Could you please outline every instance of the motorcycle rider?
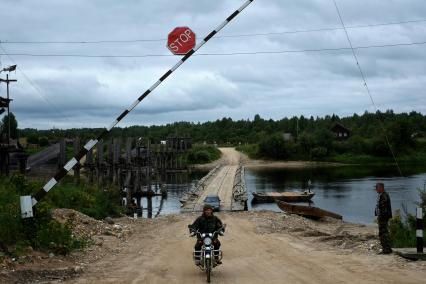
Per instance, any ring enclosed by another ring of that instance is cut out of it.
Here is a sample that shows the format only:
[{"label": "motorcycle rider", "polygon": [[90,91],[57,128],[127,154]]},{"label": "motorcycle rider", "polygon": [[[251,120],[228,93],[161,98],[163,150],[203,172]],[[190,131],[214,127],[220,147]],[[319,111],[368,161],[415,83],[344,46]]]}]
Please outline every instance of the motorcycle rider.
[{"label": "motorcycle rider", "polygon": [[[217,216],[213,215],[213,206],[206,204],[203,208],[203,214],[197,218],[191,226],[192,229],[197,230],[202,234],[205,233],[212,233],[223,227],[222,222]],[[194,247],[195,251],[200,251],[203,244],[201,239],[198,238]],[[219,249],[221,244],[217,237],[213,241],[213,245],[215,250]],[[216,262],[217,264],[221,264],[221,262],[215,254]]]}]

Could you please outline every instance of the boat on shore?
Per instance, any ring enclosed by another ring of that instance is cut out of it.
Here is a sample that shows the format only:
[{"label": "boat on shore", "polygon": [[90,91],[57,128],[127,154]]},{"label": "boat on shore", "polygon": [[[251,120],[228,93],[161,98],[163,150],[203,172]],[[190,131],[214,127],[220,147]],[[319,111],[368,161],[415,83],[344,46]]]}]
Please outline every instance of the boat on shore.
[{"label": "boat on shore", "polygon": [[278,200],[289,202],[309,202],[315,194],[314,192],[310,191],[296,191],[294,192],[269,192],[261,193],[253,192],[253,198],[252,202],[255,203],[270,202],[274,202]]},{"label": "boat on shore", "polygon": [[342,220],[342,216],[336,213],[322,209],[317,207],[304,205],[292,204],[283,201],[277,200],[276,202],[279,208],[284,211],[288,213],[295,214],[315,219],[319,219],[325,217],[329,217]]}]

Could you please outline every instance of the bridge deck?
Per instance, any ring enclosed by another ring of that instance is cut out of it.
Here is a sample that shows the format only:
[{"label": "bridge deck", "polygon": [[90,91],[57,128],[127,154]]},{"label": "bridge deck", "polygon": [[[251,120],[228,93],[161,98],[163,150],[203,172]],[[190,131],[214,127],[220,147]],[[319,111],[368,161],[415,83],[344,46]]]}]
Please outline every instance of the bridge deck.
[{"label": "bridge deck", "polygon": [[224,165],[219,169],[209,181],[202,192],[197,196],[199,197],[190,202],[186,203],[182,209],[184,211],[202,211],[205,196],[217,194],[221,201],[220,211],[233,211],[244,210],[244,205],[233,201],[233,188],[235,175],[239,166],[240,155],[234,148],[219,148],[223,154],[223,161]]},{"label": "bridge deck", "polygon": [[220,211],[230,211],[232,206],[232,200],[233,196],[232,194],[234,177],[238,166],[232,165],[228,165],[222,167],[217,174],[208,185],[203,192],[199,197],[195,203],[194,210],[197,211],[203,210],[202,209],[205,197],[209,195],[217,194],[221,201]]}]

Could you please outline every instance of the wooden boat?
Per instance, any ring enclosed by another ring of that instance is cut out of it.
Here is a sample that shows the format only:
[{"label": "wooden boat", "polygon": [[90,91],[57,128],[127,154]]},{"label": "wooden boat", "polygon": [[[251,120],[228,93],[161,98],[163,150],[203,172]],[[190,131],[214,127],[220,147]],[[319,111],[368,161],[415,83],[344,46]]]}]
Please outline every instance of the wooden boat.
[{"label": "wooden boat", "polygon": [[252,202],[256,203],[265,202],[273,202],[277,200],[280,200],[290,202],[306,202],[310,201],[315,194],[315,193],[311,191],[307,191],[299,192],[301,191],[298,191],[294,192],[273,192],[259,193],[253,192],[253,198]]},{"label": "wooden boat", "polygon": [[329,217],[342,220],[342,216],[333,212],[328,211],[317,207],[312,206],[300,205],[292,204],[282,201],[277,200],[276,202],[279,208],[284,211],[293,214],[301,215],[302,216],[317,219],[325,217]]}]

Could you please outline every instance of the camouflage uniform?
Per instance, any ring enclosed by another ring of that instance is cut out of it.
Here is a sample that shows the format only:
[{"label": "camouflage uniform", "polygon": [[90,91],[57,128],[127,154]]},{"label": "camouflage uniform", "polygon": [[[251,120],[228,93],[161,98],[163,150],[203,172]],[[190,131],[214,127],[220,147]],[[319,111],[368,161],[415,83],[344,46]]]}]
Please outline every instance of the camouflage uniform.
[{"label": "camouflage uniform", "polygon": [[390,198],[387,192],[381,192],[378,196],[375,214],[377,216],[379,229],[379,237],[382,248],[383,253],[388,253],[392,252],[388,227],[388,222],[391,217],[392,219],[392,212]]}]

